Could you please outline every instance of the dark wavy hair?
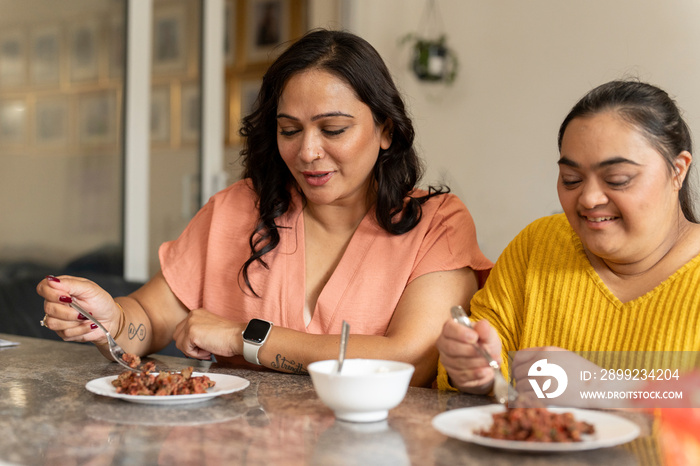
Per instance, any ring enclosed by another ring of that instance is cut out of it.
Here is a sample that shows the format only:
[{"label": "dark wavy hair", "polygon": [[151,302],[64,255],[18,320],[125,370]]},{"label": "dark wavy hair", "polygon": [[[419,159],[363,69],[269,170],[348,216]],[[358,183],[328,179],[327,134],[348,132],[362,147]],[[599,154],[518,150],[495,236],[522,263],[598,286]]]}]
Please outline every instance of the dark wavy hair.
[{"label": "dark wavy hair", "polygon": [[[558,145],[560,152],[564,132],[571,121],[576,118],[591,116],[606,111],[614,111],[643,134],[647,140],[663,157],[673,173],[673,161],[683,150],[692,153],[692,138],[689,128],[683,118],[679,108],[667,92],[655,86],[635,80],[615,80],[596,87],[587,94],[573,107],[560,126],[558,137]],[[699,223],[693,208],[693,194],[689,182],[691,173],[689,169],[679,192],[679,201],[681,209],[686,219],[694,223]]]},{"label": "dark wavy hair", "polygon": [[252,113],[244,117],[239,133],[244,139],[244,147],[241,151],[244,178],[249,178],[258,198],[259,220],[249,239],[251,254],[240,270],[248,288],[257,295],[249,280],[248,269],[256,261],[267,269],[263,256],[278,246],[280,239],[276,219],[288,210],[291,199],[291,189],[298,189],[294,179],[281,157],[277,145],[277,106],[285,85],[292,76],[309,69],[316,69],[328,72],[349,84],[359,99],[371,109],[375,125],[388,123],[392,134],[391,146],[387,149],[380,149],[372,174],[376,188],[376,218],[380,226],[391,234],[399,235],[409,231],[419,223],[422,213],[422,205],[428,198],[450,191],[446,186],[430,187],[426,196],[409,196],[423,174],[423,165],[414,148],[414,129],[402,99],[383,60],[375,49],[365,40],[348,32],[317,29],[307,33],[280,55],[265,73]]}]

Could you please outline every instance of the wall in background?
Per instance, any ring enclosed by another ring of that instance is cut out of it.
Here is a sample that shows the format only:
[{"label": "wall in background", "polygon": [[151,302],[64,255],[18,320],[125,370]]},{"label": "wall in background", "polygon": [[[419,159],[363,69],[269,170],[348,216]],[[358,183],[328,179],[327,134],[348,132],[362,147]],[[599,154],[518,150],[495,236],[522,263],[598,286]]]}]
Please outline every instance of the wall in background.
[{"label": "wall in background", "polygon": [[585,2],[563,2],[559,0],[437,0],[450,45],[455,47],[462,67],[456,82],[449,88],[419,83],[408,70],[408,51],[397,44],[400,36],[418,30],[426,0],[344,0],[345,26],[373,44],[388,63],[399,87],[405,94],[416,125],[418,146],[428,165],[424,183],[447,182],[467,205],[475,220],[482,250],[494,261],[508,243],[528,222],[561,209],[556,195],[557,159],[556,135],[560,123],[573,104],[592,87],[615,78],[634,76],[658,85],[676,97],[698,141],[700,138],[700,2],[681,0],[589,0]]},{"label": "wall in background", "polygon": [[[428,166],[424,183],[446,182],[467,204],[476,222],[480,245],[489,258],[495,260],[510,240],[530,221],[560,209],[556,193],[556,135],[560,122],[574,102],[590,88],[605,81],[630,74],[659,85],[677,98],[696,137],[700,134],[700,30],[696,26],[700,19],[700,2],[688,0],[589,0],[585,2],[563,2],[559,0],[497,0],[437,0],[450,44],[456,49],[462,67],[456,82],[449,88],[419,83],[408,70],[408,50],[399,45],[400,37],[419,29],[426,0],[310,0],[308,15],[309,26],[346,27],[370,41],[386,60],[400,89],[404,92],[417,129],[417,144]],[[49,236],[36,219],[55,220],[52,216],[75,218],[72,200],[59,189],[57,180],[75,181],[76,167],[87,172],[96,170],[92,164],[57,165],[53,151],[37,157],[16,158],[3,147],[0,177],[6,189],[30,178],[38,187],[25,194],[0,196],[0,212],[4,218],[12,218],[0,232],[0,253],[14,254],[17,249],[14,239],[32,240]],[[164,163],[173,173],[159,172],[159,179],[168,180],[168,186],[159,186],[157,204],[173,210],[172,216],[180,216],[181,171],[191,171],[190,162]],[[181,220],[153,224],[155,242],[171,239]],[[91,12],[100,2],[76,0],[61,10],[69,16]],[[11,21],[8,12],[18,13],[17,2],[0,0],[0,25]],[[239,170],[236,147],[227,147],[227,169],[234,177]],[[106,185],[91,175],[94,184],[73,184],[78,196],[86,197],[83,191]],[[117,231],[110,225],[96,225],[95,215],[80,215],[78,220]],[[28,202],[50,198],[44,204],[51,212],[39,211]],[[32,22],[53,20],[56,14],[42,8],[47,17],[32,17]],[[27,0],[20,5],[37,12],[37,1]],[[84,248],[92,244],[84,238],[72,235]],[[38,256],[45,256],[43,249],[31,247]],[[53,249],[61,242],[49,237]],[[26,174],[28,178],[16,177],[12,173]],[[53,226],[52,234],[63,233]],[[88,207],[101,208],[95,201]],[[64,257],[52,249],[53,256]],[[25,214],[15,215],[18,208]]]}]

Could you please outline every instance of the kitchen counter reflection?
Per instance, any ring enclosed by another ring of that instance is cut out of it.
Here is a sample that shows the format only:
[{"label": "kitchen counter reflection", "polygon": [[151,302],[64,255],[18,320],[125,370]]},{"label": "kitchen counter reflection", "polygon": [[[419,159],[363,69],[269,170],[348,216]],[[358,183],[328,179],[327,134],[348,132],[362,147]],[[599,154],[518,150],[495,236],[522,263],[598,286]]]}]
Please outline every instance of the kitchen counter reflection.
[{"label": "kitchen counter reflection", "polygon": [[[208,371],[247,378],[252,384],[244,390],[200,403],[171,406],[156,406],[135,404],[90,393],[84,387],[89,380],[120,373],[119,365],[106,360],[90,345],[67,343],[0,334],[0,338],[20,342],[19,346],[0,349],[0,464],[54,465],[75,464],[107,465],[112,464],[131,464],[352,465],[430,465],[483,464],[552,465],[563,464],[586,465],[614,464],[619,465],[658,464],[648,419],[640,414],[634,418],[642,427],[643,437],[625,446],[568,454],[527,454],[494,450],[447,438],[432,427],[431,420],[435,415],[448,409],[489,404],[488,398],[410,387],[404,402],[390,412],[387,422],[356,424],[335,420],[332,412],[317,398],[309,376],[283,374],[214,364]],[[157,355],[154,360],[160,369],[174,370],[193,365],[197,371],[197,361]]]}]

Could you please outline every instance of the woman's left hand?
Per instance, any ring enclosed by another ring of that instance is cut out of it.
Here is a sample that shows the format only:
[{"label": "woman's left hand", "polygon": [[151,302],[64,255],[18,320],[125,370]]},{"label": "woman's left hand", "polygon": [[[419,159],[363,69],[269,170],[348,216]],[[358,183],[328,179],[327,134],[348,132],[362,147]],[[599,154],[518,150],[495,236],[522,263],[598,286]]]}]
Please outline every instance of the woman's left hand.
[{"label": "woman's left hand", "polygon": [[173,337],[177,347],[187,356],[202,360],[210,360],[212,354],[227,357],[242,354],[242,338],[241,334],[244,329],[245,325],[228,320],[203,309],[196,309],[189,312],[188,316],[177,325]]}]

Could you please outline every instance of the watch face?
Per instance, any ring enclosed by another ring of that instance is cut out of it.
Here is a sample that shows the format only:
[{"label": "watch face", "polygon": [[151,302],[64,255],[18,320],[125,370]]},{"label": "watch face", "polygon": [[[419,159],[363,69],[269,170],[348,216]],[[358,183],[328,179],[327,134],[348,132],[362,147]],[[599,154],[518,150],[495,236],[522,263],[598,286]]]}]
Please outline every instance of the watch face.
[{"label": "watch face", "polygon": [[270,329],[271,325],[269,322],[258,319],[251,319],[245,330],[243,334],[243,338],[254,343],[262,343],[265,339]]}]

